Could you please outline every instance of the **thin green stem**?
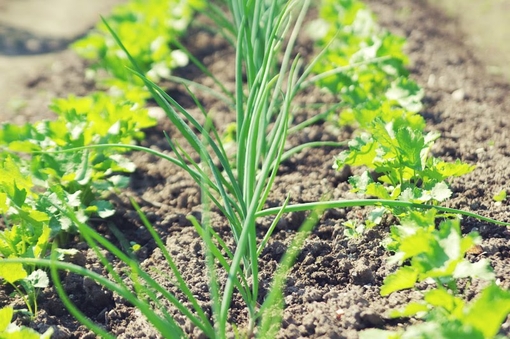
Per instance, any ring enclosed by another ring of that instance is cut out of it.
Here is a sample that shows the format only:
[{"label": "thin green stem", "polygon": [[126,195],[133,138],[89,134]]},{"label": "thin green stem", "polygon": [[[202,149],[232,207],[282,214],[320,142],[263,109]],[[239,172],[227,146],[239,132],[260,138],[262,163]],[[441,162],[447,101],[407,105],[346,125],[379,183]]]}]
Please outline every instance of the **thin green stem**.
[{"label": "thin green stem", "polygon": [[[219,87],[226,96],[233,102],[234,98],[232,96],[230,91],[228,91],[222,82],[215,77],[207,68],[207,67],[200,62],[194,55],[190,53],[184,45],[179,42],[180,41],[175,40],[173,43],[181,50],[185,53],[192,62],[194,64],[199,68],[201,72],[202,72],[208,76],[213,80],[215,84],[219,86]],[[126,53],[128,52],[125,49]],[[124,49],[122,45],[121,47]],[[117,41],[120,42],[120,40]]]},{"label": "thin green stem", "polygon": [[390,56],[379,57],[370,59],[360,62],[350,64],[345,66],[337,67],[332,69],[316,75],[312,77],[308,80],[301,83],[300,89],[308,87],[315,84],[317,82],[326,78],[334,75],[343,73],[347,70],[355,68],[364,65],[372,64],[381,62],[387,60],[391,58]]},{"label": "thin green stem", "polygon": [[[403,201],[388,200],[382,199],[361,199],[357,200],[348,200],[326,201],[289,205],[284,208],[284,213],[307,211],[317,208],[322,208],[324,209],[369,206],[401,207],[413,209],[435,209],[442,212],[452,214],[458,214],[484,221],[503,226],[510,226],[510,223],[500,221],[483,216],[472,212],[456,209],[438,206],[421,204]],[[279,213],[281,209],[280,207],[275,207],[262,210],[256,213],[257,218],[271,215],[275,215]]]},{"label": "thin green stem", "polygon": [[169,76],[167,79],[176,83],[182,84],[192,89],[197,89],[223,102],[229,106],[229,107],[234,108],[234,102],[231,96],[228,97],[216,91],[210,87],[201,84],[197,82],[186,79],[181,77],[173,76]]},{"label": "thin green stem", "polygon": [[285,161],[289,159],[294,155],[308,148],[327,147],[340,147],[344,146],[348,143],[346,142],[324,141],[314,141],[316,142],[312,142],[304,143],[298,146],[292,148],[284,153],[281,158],[281,162]]}]

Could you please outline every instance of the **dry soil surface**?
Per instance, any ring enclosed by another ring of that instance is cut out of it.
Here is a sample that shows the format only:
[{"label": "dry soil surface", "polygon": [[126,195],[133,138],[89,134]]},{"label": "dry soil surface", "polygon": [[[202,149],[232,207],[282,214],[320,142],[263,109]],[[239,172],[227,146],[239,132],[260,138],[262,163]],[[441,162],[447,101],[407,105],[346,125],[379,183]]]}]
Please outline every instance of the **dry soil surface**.
[{"label": "dry soil surface", "polygon": [[67,72],[72,68],[79,69],[84,63],[66,48],[70,43],[84,34],[97,23],[101,15],[107,15],[115,4],[119,4],[124,0],[47,0],[43,2],[38,0],[0,0],[0,122],[22,123],[28,121],[34,121],[54,116],[47,108],[52,98],[64,96],[75,91],[77,95],[84,94],[91,89],[91,82],[86,80],[83,72]]},{"label": "dry soil surface", "polygon": [[510,20],[508,20],[510,11],[510,0],[487,0],[483,1],[449,0],[432,0],[430,1],[446,11],[448,15],[457,20],[463,31],[467,34],[466,41],[473,46],[477,57],[483,60],[484,65],[489,73],[500,75],[510,81]]},{"label": "dry soil surface", "polygon": [[[508,203],[496,204],[491,197],[504,188],[508,191],[510,150],[508,117],[510,110],[509,86],[486,73],[485,68],[463,42],[464,38],[456,23],[422,1],[369,0],[370,5],[384,27],[408,39],[407,51],[410,56],[412,78],[426,90],[424,115],[429,129],[441,132],[442,136],[434,149],[434,155],[449,160],[461,159],[477,166],[471,174],[451,182],[454,196],[446,205],[471,211],[503,221],[509,221]],[[360,238],[349,240],[344,237],[342,223],[351,218],[363,219],[364,209],[327,211],[307,241],[290,276],[285,293],[286,310],[279,338],[357,338],[360,330],[371,328],[396,328],[410,324],[389,319],[386,312],[420,297],[419,291],[401,291],[383,299],[379,294],[382,281],[393,269],[385,263],[389,255],[380,245],[388,233],[385,226],[373,229]],[[203,245],[185,217],[190,213],[201,214],[199,188],[179,169],[166,162],[145,154],[132,154],[131,158],[139,165],[128,190],[116,198],[117,214],[108,221],[123,231],[129,240],[134,240],[143,246],[140,256],[143,267],[159,270],[167,270],[161,252],[157,250],[126,198],[130,195],[137,199],[162,236],[193,291],[207,309],[209,304],[203,258]],[[269,201],[276,206],[290,193],[292,202],[316,201],[327,193],[334,198],[349,198],[348,172],[335,172],[331,166],[338,149],[325,148],[300,153],[282,165]],[[62,274],[65,289],[88,316],[120,338],[157,338],[156,334],[130,305],[86,279],[70,274]],[[508,229],[465,218],[462,223],[463,231],[478,230],[483,237],[482,252],[469,258],[474,261],[489,258],[501,287],[510,289],[510,233]],[[40,313],[28,325],[41,331],[52,325],[56,328],[55,338],[91,338],[91,334],[67,313],[51,288],[46,288],[40,298]],[[286,215],[260,258],[261,299],[265,296],[272,275],[289,242],[305,217],[301,213]],[[186,42],[213,72],[221,72],[222,81],[229,86],[232,82],[233,51],[218,39],[204,32],[194,32]],[[317,140],[347,140],[350,132],[320,123],[291,138],[290,143],[295,144]],[[64,82],[66,88],[82,85],[70,80],[83,74],[83,65],[72,58],[65,71],[42,72],[35,88],[51,88],[53,79]],[[172,125],[162,120],[157,128],[149,130],[144,144],[163,150],[169,149],[162,137],[163,130],[172,133]],[[79,242],[71,244],[82,251],[76,262],[99,272],[103,270],[85,244]],[[204,96],[202,100],[216,113],[216,121],[220,127],[232,119],[226,107]],[[233,302],[232,321],[243,322],[246,313],[236,298]],[[313,91],[301,99],[306,103],[325,100],[321,94]],[[222,235],[228,233],[224,220],[217,215],[212,221]],[[190,100],[176,88],[171,91],[186,107],[193,109]],[[461,292],[472,298],[482,285],[475,283]],[[157,280],[172,292],[176,287],[164,276]],[[510,319],[506,320],[500,333],[510,337]],[[200,337],[198,331],[188,324],[184,326],[191,337]],[[106,222],[100,222],[96,227],[112,238]],[[180,72],[194,77],[197,73],[190,67]],[[1,289],[0,306],[10,301]],[[298,120],[317,112],[299,112]],[[260,231],[267,227],[269,220],[260,220]],[[343,310],[343,316],[337,317],[337,310]],[[179,323],[186,321],[177,316]]]}]

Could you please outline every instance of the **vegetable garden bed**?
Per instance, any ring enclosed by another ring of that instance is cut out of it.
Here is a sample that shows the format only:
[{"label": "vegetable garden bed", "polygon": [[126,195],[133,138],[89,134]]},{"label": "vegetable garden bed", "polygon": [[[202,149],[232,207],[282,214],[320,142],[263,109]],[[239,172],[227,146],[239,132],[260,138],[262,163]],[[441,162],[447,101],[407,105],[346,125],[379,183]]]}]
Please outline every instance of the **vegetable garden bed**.
[{"label": "vegetable garden bed", "polygon": [[[427,123],[425,130],[441,132],[431,151],[433,156],[453,163],[458,159],[477,167],[472,171],[449,181],[452,197],[439,205],[474,212],[499,221],[509,222],[508,203],[503,192],[508,192],[510,149],[506,112],[510,109],[509,86],[489,77],[462,41],[454,23],[421,1],[368,1],[380,23],[396,34],[406,37],[411,76],[424,90],[422,115]],[[278,337],[355,338],[366,329],[403,330],[415,324],[417,330],[438,334],[441,327],[445,338],[455,338],[458,333],[471,333],[466,324],[455,320],[456,306],[468,315],[470,307],[457,304],[441,305],[430,294],[429,304],[444,307],[435,313],[430,311],[430,328],[419,327],[421,320],[389,317],[389,310],[399,310],[414,301],[421,301],[425,291],[434,289],[435,283],[426,280],[418,283],[415,288],[398,291],[382,297],[381,288],[386,279],[399,266],[386,263],[393,253],[383,247],[391,225],[397,224],[397,219],[387,214],[378,226],[361,228],[372,209],[357,207],[326,210],[305,242],[289,275],[284,294],[285,309]],[[143,269],[154,274],[157,283],[182,298],[174,277],[156,272],[169,272],[164,254],[156,245],[130,202],[133,197],[161,237],[199,304],[209,313],[211,309],[207,278],[206,249],[187,215],[201,217],[204,212],[200,188],[183,169],[149,153],[131,152],[128,159],[137,165],[127,188],[115,191],[109,198],[117,212],[105,220],[95,217],[95,213],[108,213],[108,206],[95,200],[90,202],[90,224],[118,246],[135,254]],[[289,204],[319,201],[326,196],[330,199],[359,199],[348,180],[351,174],[363,179],[363,169],[355,166],[333,170],[334,159],[345,147],[326,147],[306,149],[282,162],[267,201],[267,207],[279,207],[290,196]],[[139,338],[158,337],[158,333],[131,303],[77,274],[61,273],[63,288],[86,316],[118,338]],[[473,218],[463,218],[460,223],[463,235],[477,230],[483,239],[477,246],[469,246],[466,256],[469,263],[481,263],[486,258],[494,269],[494,284],[507,292],[510,288],[510,233],[507,228]],[[216,35],[192,26],[183,44],[199,58],[227,89],[235,89],[235,50]],[[40,292],[35,318],[18,313],[16,322],[42,332],[53,326],[55,338],[93,336],[91,332],[69,315],[51,285]],[[297,211],[285,215],[276,225],[275,231],[258,258],[260,303],[269,292],[278,264],[308,214]],[[330,121],[313,124],[290,136],[287,148],[317,141],[340,142],[353,138],[353,129]],[[178,135],[175,124],[161,117],[156,126],[146,130],[140,145],[171,155],[164,131],[184,146],[184,139]],[[68,261],[102,274],[106,273],[93,250],[78,235],[67,240],[65,247],[78,251],[65,253]],[[295,98],[301,108],[296,114],[295,122],[299,123],[318,114],[311,104],[334,105],[333,95],[310,88]],[[228,125],[236,119],[226,104],[208,94],[197,94],[199,101],[211,113],[220,133],[229,132]],[[243,334],[249,318],[242,297],[234,293],[228,316],[229,324],[238,324],[239,328],[227,327],[227,332]],[[483,279],[460,280],[456,294],[471,306],[489,283]],[[163,82],[173,97],[186,109],[200,117],[199,111],[182,86]],[[231,249],[235,246],[230,231],[217,209],[212,208],[211,224]],[[174,74],[193,81],[208,83],[195,66],[176,69]],[[189,336],[204,337],[200,330],[180,314],[175,319]],[[298,39],[299,52],[308,60],[313,42],[303,33]],[[13,289],[6,285],[0,291],[0,307],[12,303]],[[260,218],[256,229],[260,240],[271,226],[272,219]],[[502,310],[509,308],[509,297],[503,294],[498,305],[495,300],[486,303]],[[120,273],[127,268],[109,253],[106,257]],[[483,319],[483,313],[490,314],[490,308],[474,308],[480,313],[476,315],[489,325],[491,318]],[[510,336],[510,318],[500,328],[500,335]],[[438,323],[449,316],[451,321],[450,334]],[[445,248],[458,245],[453,238],[444,239]],[[440,200],[442,185],[430,194]],[[365,336],[382,337],[382,332],[365,332]],[[112,164],[120,171],[127,164],[120,161]],[[23,301],[17,300],[14,308],[25,308]],[[116,240],[120,231],[127,242]],[[447,296],[439,294],[439,299],[448,300]],[[118,182],[109,181],[110,189]],[[129,117],[127,111],[118,113]],[[480,270],[481,276],[490,272]],[[354,186],[362,190],[358,181]],[[153,108],[156,115],[162,112]]]}]

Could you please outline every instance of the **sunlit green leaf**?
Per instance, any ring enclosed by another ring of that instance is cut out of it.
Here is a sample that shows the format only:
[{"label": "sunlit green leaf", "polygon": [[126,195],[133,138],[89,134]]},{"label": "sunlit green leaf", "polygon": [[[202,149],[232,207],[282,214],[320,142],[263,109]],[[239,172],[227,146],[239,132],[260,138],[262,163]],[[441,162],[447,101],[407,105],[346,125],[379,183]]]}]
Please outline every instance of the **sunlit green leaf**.
[{"label": "sunlit green leaf", "polygon": [[0,190],[2,190],[6,193],[11,197],[16,197],[17,201],[22,203],[24,200],[23,196],[26,196],[27,192],[29,192],[33,185],[30,177],[21,172],[19,165],[12,157],[8,156],[3,162],[0,162]]},{"label": "sunlit green leaf", "polygon": [[26,189],[25,188],[19,189],[16,183],[17,182],[13,182],[13,186],[12,188],[14,193],[11,197],[12,200],[15,205],[19,206],[23,206],[24,203],[28,193]]},{"label": "sunlit green leaf", "polygon": [[404,160],[402,165],[407,166],[415,170],[422,170],[421,153],[425,145],[423,135],[421,131],[413,131],[410,127],[398,129],[396,133],[396,138],[398,142],[400,153]]},{"label": "sunlit green leaf", "polygon": [[23,267],[24,266],[20,263],[9,263],[5,262],[0,259],[0,278],[2,278],[6,281],[12,284],[13,283],[17,281],[25,278],[28,276],[27,273]]},{"label": "sunlit green leaf", "polygon": [[102,218],[106,218],[112,216],[115,212],[115,210],[111,202],[103,200],[98,200],[96,201],[92,201],[91,204],[86,210],[89,213],[94,213],[98,215],[98,216]]},{"label": "sunlit green leaf", "polygon": [[507,199],[507,194],[506,190],[501,190],[500,192],[493,196],[493,200],[497,202],[501,202]]},{"label": "sunlit green leaf", "polygon": [[456,313],[460,315],[464,307],[465,303],[462,299],[453,295],[444,289],[436,289],[429,291],[424,295],[424,300],[434,307],[442,307],[451,314]]},{"label": "sunlit green leaf", "polygon": [[449,163],[441,161],[437,162],[434,166],[435,170],[436,170],[445,178],[455,176],[461,176],[471,172],[474,170],[475,166],[465,163],[461,162],[461,161],[457,159],[455,163]]},{"label": "sunlit green leaf", "polygon": [[430,310],[429,309],[429,308],[426,304],[418,302],[411,302],[406,305],[404,309],[400,310],[392,310],[389,315],[392,318],[406,317],[417,316]]},{"label": "sunlit green leaf", "polygon": [[14,312],[12,307],[8,306],[1,309],[0,310],[0,335],[4,332],[10,323],[12,319]]},{"label": "sunlit green leaf", "polygon": [[412,267],[406,266],[400,268],[394,273],[387,276],[384,280],[384,282],[380,292],[381,296],[387,296],[393,292],[405,289],[412,288],[418,280],[418,273]]},{"label": "sunlit green leaf", "polygon": [[483,279],[484,280],[495,280],[495,275],[490,265],[490,262],[486,259],[482,259],[476,263],[472,263],[468,261],[463,261],[458,264],[455,269],[452,276],[456,279],[467,278],[467,277]]},{"label": "sunlit green leaf", "polygon": [[464,319],[466,323],[470,324],[484,334],[485,338],[493,338],[498,332],[501,325],[510,313],[510,292],[502,289],[495,284],[491,284],[483,290],[479,296],[471,304],[467,314]]},{"label": "sunlit green leaf", "polygon": [[39,269],[31,273],[26,279],[26,280],[30,282],[33,287],[40,288],[44,288],[48,286],[49,284],[49,279],[47,275],[43,270]]},{"label": "sunlit green leaf", "polygon": [[431,197],[436,200],[440,202],[442,202],[451,197],[452,193],[448,186],[445,182],[439,182],[432,188],[431,193]]},{"label": "sunlit green leaf", "polygon": [[368,330],[364,330],[359,333],[359,339],[398,339],[402,338],[400,334],[396,332],[392,331],[377,329],[366,329]]},{"label": "sunlit green leaf", "polygon": [[402,107],[408,110],[413,112],[417,112],[421,110],[423,106],[421,102],[424,95],[423,89],[413,82],[406,77],[401,77],[396,80],[392,82],[391,87],[386,92],[386,96],[388,99],[397,101]]},{"label": "sunlit green leaf", "polygon": [[48,245],[50,242],[51,229],[47,223],[42,226],[42,230],[41,234],[37,240],[37,242],[34,247],[33,251],[34,253],[34,257],[38,258],[42,256],[44,254],[44,250],[48,247]]},{"label": "sunlit green leaf", "polygon": [[391,197],[386,187],[379,183],[374,183],[372,182],[366,186],[365,194],[369,196],[374,196],[381,199],[391,199]]},{"label": "sunlit green leaf", "polygon": [[7,194],[3,192],[0,192],[0,214],[2,214],[6,213],[9,207],[7,203]]}]

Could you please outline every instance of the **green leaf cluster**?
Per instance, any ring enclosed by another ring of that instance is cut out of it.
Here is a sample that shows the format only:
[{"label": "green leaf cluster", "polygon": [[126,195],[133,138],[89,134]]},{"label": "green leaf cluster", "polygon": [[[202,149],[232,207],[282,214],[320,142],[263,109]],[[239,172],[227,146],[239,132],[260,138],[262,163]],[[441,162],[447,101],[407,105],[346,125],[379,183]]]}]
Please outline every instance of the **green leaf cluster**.
[{"label": "green leaf cluster", "polygon": [[14,322],[11,322],[14,315],[14,311],[12,307],[5,307],[0,310],[0,338],[5,339],[50,339],[53,333],[53,328],[49,328],[42,334],[41,334],[30,328],[17,326]]},{"label": "green leaf cluster", "polygon": [[38,195],[36,192],[32,192],[33,184],[27,168],[21,168],[14,157],[4,154],[0,158],[0,214],[4,215],[4,221],[11,224],[0,232],[0,255],[3,257],[39,257],[43,253],[50,236],[49,218],[48,214],[35,208],[35,202]]},{"label": "green leaf cluster", "polygon": [[[412,211],[401,220],[401,225],[392,226],[390,239],[386,242],[387,248],[395,252],[389,263],[405,264],[385,278],[380,295],[388,295],[396,291],[413,288],[419,282],[435,283],[436,287],[423,293],[423,300],[409,303],[401,310],[394,310],[388,315],[393,318],[404,317],[418,317],[426,322],[412,325],[400,332],[377,330],[362,331],[359,338],[443,338],[447,339],[460,338],[496,338],[501,325],[510,313],[510,292],[502,289],[495,284],[495,276],[488,260],[483,259],[473,263],[465,258],[468,250],[481,243],[481,237],[474,232],[462,236],[459,219],[442,220],[436,228],[437,213],[433,208],[424,212]],[[460,279],[481,279],[490,282],[470,304],[459,294],[458,283]]]},{"label": "green leaf cluster", "polygon": [[432,209],[422,213],[411,211],[407,217],[401,219],[401,225],[393,226],[391,230],[391,242],[389,246],[392,250],[396,251],[390,262],[402,264],[404,262],[409,262],[386,278],[381,289],[381,295],[387,295],[396,291],[413,287],[418,282],[432,279],[439,286],[445,287],[457,291],[457,283],[460,278],[495,280],[490,263],[486,260],[481,260],[476,263],[472,263],[465,258],[467,251],[481,242],[481,238],[476,233],[472,232],[463,237],[460,230],[460,223],[458,219],[443,220],[436,229],[435,225],[436,211]]},{"label": "green leaf cluster", "polygon": [[[155,125],[155,120],[148,115],[147,110],[143,107],[144,101],[132,101],[119,96],[114,96],[101,92],[94,92],[85,97],[77,97],[72,95],[67,98],[55,99],[50,107],[59,117],[58,121],[51,124],[66,124],[74,127],[71,133],[65,133],[60,137],[59,144],[64,144],[68,149],[92,144],[115,143],[131,144],[135,140],[142,140],[145,136],[141,130]],[[56,126],[49,126],[50,131],[54,132]]]},{"label": "green leaf cluster", "polygon": [[410,303],[403,310],[390,312],[392,318],[417,316],[426,322],[410,326],[404,331],[367,330],[360,333],[360,338],[393,338],[397,339],[418,338],[442,338],[447,339],[462,338],[485,339],[499,338],[498,333],[500,327],[510,312],[510,292],[504,290],[492,282],[480,292],[475,299],[468,303],[461,298],[444,289],[435,289],[425,293],[423,301]]},{"label": "green leaf cluster", "polygon": [[[404,120],[400,117],[393,121],[386,121],[381,118],[366,117],[373,120],[362,120],[364,124],[363,132],[348,143],[349,149],[341,152],[335,159],[334,168],[340,169],[347,165],[354,166],[363,166],[369,169],[360,175],[351,177],[350,181],[354,192],[383,199],[408,201],[418,203],[425,203],[436,204],[444,201],[450,197],[452,193],[448,187],[446,180],[451,177],[464,175],[475,168],[458,160],[454,163],[447,163],[431,156],[430,151],[439,134],[432,132],[424,134],[423,128],[405,124]],[[369,171],[375,173],[376,181]]]},{"label": "green leaf cluster", "polygon": [[108,217],[114,213],[113,205],[104,198],[109,191],[126,186],[129,180],[122,174],[133,172],[135,168],[134,164],[120,154],[126,149],[108,148],[86,149],[92,144],[131,144],[144,137],[142,129],[155,125],[155,120],[137,103],[102,93],[94,93],[87,97],[74,97],[54,100],[52,108],[58,116],[56,120],[22,125],[4,124],[0,126],[0,210],[5,226],[0,232],[0,278],[14,286],[18,294],[22,296],[33,314],[36,309],[36,288],[41,284],[30,277],[37,271],[35,266],[5,267],[2,258],[45,258],[48,254],[48,246],[55,237],[65,239],[66,235],[77,231],[75,224],[64,211],[72,209],[80,221],[86,222],[90,216]]},{"label": "green leaf cluster", "polygon": [[[349,107],[340,113],[339,123],[343,124],[352,124],[357,121],[355,116],[359,110],[378,110],[382,102],[386,110],[409,111],[404,114],[419,112],[422,106],[421,101],[423,94],[423,90],[408,78],[408,72],[404,67],[408,60],[403,51],[405,39],[394,35],[380,28],[376,23],[372,14],[361,1],[353,0],[322,0],[319,10],[319,18],[312,22],[309,28],[310,33],[316,41],[316,45],[325,51],[319,61],[314,67],[314,72],[319,74],[317,84],[335,94]],[[390,114],[401,114],[396,112]]]},{"label": "green leaf cluster", "polygon": [[357,135],[349,143],[348,148],[336,157],[334,167],[340,169],[346,166],[364,166],[369,171],[350,179],[354,192],[382,199],[436,204],[449,198],[452,194],[447,183],[448,178],[469,173],[474,167],[461,162],[447,163],[429,155],[439,133],[425,132],[425,120],[417,113],[422,106],[423,89],[409,79],[405,66],[407,59],[402,50],[405,40],[380,29],[369,10],[361,2],[354,0],[323,0],[319,9],[319,18],[313,24],[317,45],[325,50],[314,68],[318,85],[326,88],[338,96],[347,107],[340,114],[341,124],[358,125]]},{"label": "green leaf cluster", "polygon": [[[339,116],[339,123],[358,127],[354,138],[348,143],[348,147],[335,158],[334,167],[340,169],[346,166],[360,166],[366,169],[362,174],[353,176],[349,180],[353,192],[387,201],[397,201],[437,206],[452,196],[448,183],[449,178],[463,175],[472,171],[474,167],[459,160],[450,163],[431,156],[431,150],[439,134],[425,131],[425,121],[418,113],[422,107],[423,89],[409,79],[405,67],[407,58],[402,51],[405,40],[380,29],[365,5],[356,0],[323,0],[319,9],[319,19],[313,22],[310,30],[317,46],[326,50],[314,68],[316,83],[339,97],[345,105]],[[400,224],[391,227],[391,237],[384,242],[387,249],[396,252],[389,262],[398,265],[398,269],[384,280],[380,294],[385,295],[401,290],[412,288],[419,282],[435,283],[436,287],[425,294],[423,302],[409,304],[405,310],[395,316],[421,316],[427,322],[409,327],[404,331],[398,332],[371,330],[362,333],[361,338],[491,338],[495,336],[501,324],[509,313],[508,293],[493,284],[495,277],[489,262],[484,260],[473,263],[464,258],[468,250],[482,241],[475,232],[463,236],[460,230],[460,217],[452,214],[440,214],[434,209],[421,210],[388,204],[370,215],[364,225],[352,220],[345,223],[347,237],[360,237],[364,230],[379,223],[386,210],[398,217]],[[459,279],[481,279],[493,282],[471,304],[467,304],[458,294]],[[506,305],[493,314],[488,300]],[[502,193],[493,199],[505,200]],[[486,329],[484,322],[490,323]]]},{"label": "green leaf cluster", "polygon": [[32,271],[29,275],[21,263],[10,263],[0,259],[0,277],[1,277],[14,288],[16,294],[18,294],[24,301],[31,315],[35,315],[37,312],[37,298],[39,290],[48,286],[49,284],[49,279],[45,271],[39,269]]},{"label": "green leaf cluster", "polygon": [[367,172],[360,176],[350,178],[355,192],[384,199],[436,204],[449,198],[451,194],[446,182],[447,177],[464,175],[474,168],[461,162],[447,163],[430,156],[430,150],[439,135],[433,132],[424,133],[425,121],[417,112],[421,109],[422,88],[409,79],[405,66],[408,60],[402,50],[405,40],[380,29],[369,10],[359,0],[322,0],[319,10],[319,18],[312,25],[317,45],[325,50],[313,69],[317,74],[317,84],[338,95],[347,106],[340,114],[342,124],[357,124],[359,135],[349,142],[349,149],[342,152],[336,157],[334,167],[339,169],[345,166],[365,166],[374,173]]},{"label": "green leaf cluster", "polygon": [[[149,93],[139,85],[143,83],[124,65],[127,57],[110,35],[104,24],[100,24],[87,37],[76,42],[74,46],[81,56],[94,60],[92,71],[106,70],[107,76],[103,83],[111,89],[109,93],[96,92],[84,97],[71,96],[54,100],[50,107],[57,115],[57,120],[22,125],[4,124],[0,126],[0,213],[3,217],[5,226],[0,232],[0,278],[12,285],[24,300],[33,315],[37,310],[36,297],[37,288],[42,286],[35,265],[9,266],[2,258],[45,258],[48,254],[48,245],[57,237],[64,241],[67,234],[77,232],[76,221],[86,222],[90,216],[109,217],[114,213],[113,205],[105,199],[109,191],[126,186],[129,180],[122,174],[133,172],[135,168],[134,164],[120,154],[127,149],[108,146],[102,147],[90,147],[105,144],[132,145],[135,141],[145,138],[142,129],[154,126],[156,122],[144,107]],[[203,8],[205,4],[202,0],[174,1],[151,0],[147,1],[133,0],[114,9],[109,21],[127,44],[138,65],[153,80],[167,78],[172,69],[188,63],[188,53],[180,50],[177,39],[184,32],[197,9]]]},{"label": "green leaf cluster", "polygon": [[[132,0],[114,8],[111,14],[106,19],[113,30],[117,33],[144,74],[153,81],[169,77],[173,69],[186,65],[188,61],[188,54],[180,49],[177,39],[182,36],[191,21],[196,10],[203,8],[207,2],[203,0]],[[91,69],[94,73],[105,70],[108,75],[103,80],[108,87],[113,86],[125,93],[138,96],[148,97],[148,92],[142,89],[143,82],[132,73],[126,66],[127,56],[114,40],[104,23],[100,23],[86,37],[75,42],[72,47],[81,56],[94,62]]]},{"label": "green leaf cluster", "polygon": [[[60,200],[87,215],[98,214],[104,217],[113,213],[112,205],[100,198],[103,193],[115,188],[124,186],[127,182],[120,174],[134,172],[135,165],[120,154],[124,149],[110,147],[101,149],[86,149],[87,146],[101,144],[130,144],[145,137],[142,129],[155,125],[155,119],[150,118],[146,109],[140,108],[139,104],[98,92],[86,97],[74,97],[53,100],[52,109],[59,115],[55,121],[43,121],[22,126],[7,124],[0,126],[0,144],[4,150],[0,171],[7,173],[5,183],[0,182],[0,209],[6,212],[8,200],[11,207],[17,206],[18,212],[10,215],[19,215],[24,206],[51,215],[52,235],[61,230],[68,230],[69,222],[55,216],[59,214],[56,206]],[[30,152],[30,158],[19,156],[19,152]],[[5,207],[1,204],[5,200]]]},{"label": "green leaf cluster", "polygon": [[506,200],[507,198],[507,194],[506,190],[502,190],[493,196],[493,200],[500,203]]}]

